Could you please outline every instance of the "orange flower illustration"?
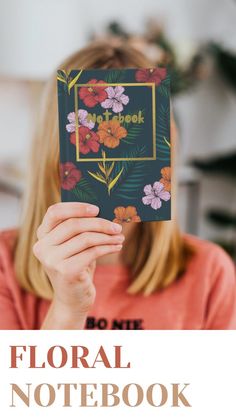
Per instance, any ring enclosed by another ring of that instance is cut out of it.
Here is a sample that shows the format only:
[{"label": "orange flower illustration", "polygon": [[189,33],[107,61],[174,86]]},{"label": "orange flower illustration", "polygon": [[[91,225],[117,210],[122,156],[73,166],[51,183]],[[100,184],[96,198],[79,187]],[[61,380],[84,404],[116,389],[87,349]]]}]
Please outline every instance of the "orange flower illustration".
[{"label": "orange flower illustration", "polygon": [[117,207],[114,209],[115,219],[112,221],[121,224],[124,222],[141,222],[141,218],[138,216],[136,208],[133,206],[124,207],[120,206],[121,207]]},{"label": "orange flower illustration", "polygon": [[164,185],[164,189],[169,192],[171,192],[171,168],[169,167],[165,167],[161,169],[161,173],[162,177],[160,180],[160,182]]},{"label": "orange flower illustration", "polygon": [[127,130],[123,127],[119,125],[121,124],[116,120],[112,120],[108,121],[104,121],[99,125],[98,130],[99,142],[110,148],[115,148],[120,145],[120,141],[121,139],[126,137],[128,133],[127,134]]}]

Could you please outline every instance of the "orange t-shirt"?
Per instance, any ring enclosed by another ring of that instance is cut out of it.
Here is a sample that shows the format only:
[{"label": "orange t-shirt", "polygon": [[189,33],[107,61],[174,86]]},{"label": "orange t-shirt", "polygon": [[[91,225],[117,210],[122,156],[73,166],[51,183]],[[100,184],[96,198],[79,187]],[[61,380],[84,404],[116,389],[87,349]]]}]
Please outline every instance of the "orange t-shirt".
[{"label": "orange t-shirt", "polygon": [[[187,270],[182,276],[166,289],[155,293],[147,297],[140,295],[130,295],[126,292],[131,276],[128,268],[121,265],[97,266],[94,279],[97,292],[94,306],[87,318],[86,329],[209,329],[236,329],[236,285],[235,268],[231,260],[221,248],[213,244],[191,236],[185,237],[197,250],[189,263]],[[50,304],[48,300],[40,298],[22,289],[18,283],[13,267],[13,248],[15,237],[15,231],[0,232],[0,329],[40,329]]]}]

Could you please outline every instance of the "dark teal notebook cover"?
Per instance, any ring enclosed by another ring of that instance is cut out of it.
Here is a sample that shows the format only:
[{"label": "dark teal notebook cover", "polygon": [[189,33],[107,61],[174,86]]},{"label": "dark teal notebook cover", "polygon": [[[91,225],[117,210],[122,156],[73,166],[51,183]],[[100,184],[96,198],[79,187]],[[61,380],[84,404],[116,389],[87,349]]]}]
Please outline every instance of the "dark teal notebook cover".
[{"label": "dark teal notebook cover", "polygon": [[62,70],[58,70],[57,78],[58,82],[58,95],[60,151],[61,201],[89,202],[98,205],[101,211],[98,216],[119,222],[126,221],[150,221],[169,220],[171,216],[171,174],[170,107],[170,79],[165,68],[150,69],[72,70],[69,74]]}]

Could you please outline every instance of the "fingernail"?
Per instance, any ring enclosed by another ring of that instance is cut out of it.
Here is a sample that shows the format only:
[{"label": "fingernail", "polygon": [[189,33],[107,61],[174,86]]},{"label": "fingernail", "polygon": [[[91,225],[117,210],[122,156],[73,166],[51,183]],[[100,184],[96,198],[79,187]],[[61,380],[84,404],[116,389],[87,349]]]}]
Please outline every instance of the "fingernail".
[{"label": "fingernail", "polygon": [[89,214],[94,214],[99,212],[99,207],[94,205],[88,205],[86,208],[86,212]]},{"label": "fingernail", "polygon": [[125,236],[123,235],[117,237],[117,241],[122,242],[125,240]]},{"label": "fingernail", "polygon": [[122,230],[122,226],[120,224],[114,223],[113,222],[112,227],[113,231],[118,233],[119,232],[123,231]]}]

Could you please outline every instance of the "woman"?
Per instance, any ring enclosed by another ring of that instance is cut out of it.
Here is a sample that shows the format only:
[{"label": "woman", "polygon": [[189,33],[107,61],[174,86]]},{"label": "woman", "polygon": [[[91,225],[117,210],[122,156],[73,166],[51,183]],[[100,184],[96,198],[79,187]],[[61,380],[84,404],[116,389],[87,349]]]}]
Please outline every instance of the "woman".
[{"label": "woman", "polygon": [[[78,203],[60,203],[59,155],[56,80],[54,75],[48,85],[41,117],[33,146],[23,221],[19,229],[2,233],[0,243],[0,328],[5,329],[199,329],[236,329],[236,296],[234,267],[228,256],[217,246],[190,236],[180,234],[176,221],[117,224],[98,217],[99,208],[90,204]],[[98,42],[73,55],[60,67],[66,70],[82,68],[103,68],[152,67],[152,63],[129,45]],[[174,136],[172,123],[172,141]]]}]

